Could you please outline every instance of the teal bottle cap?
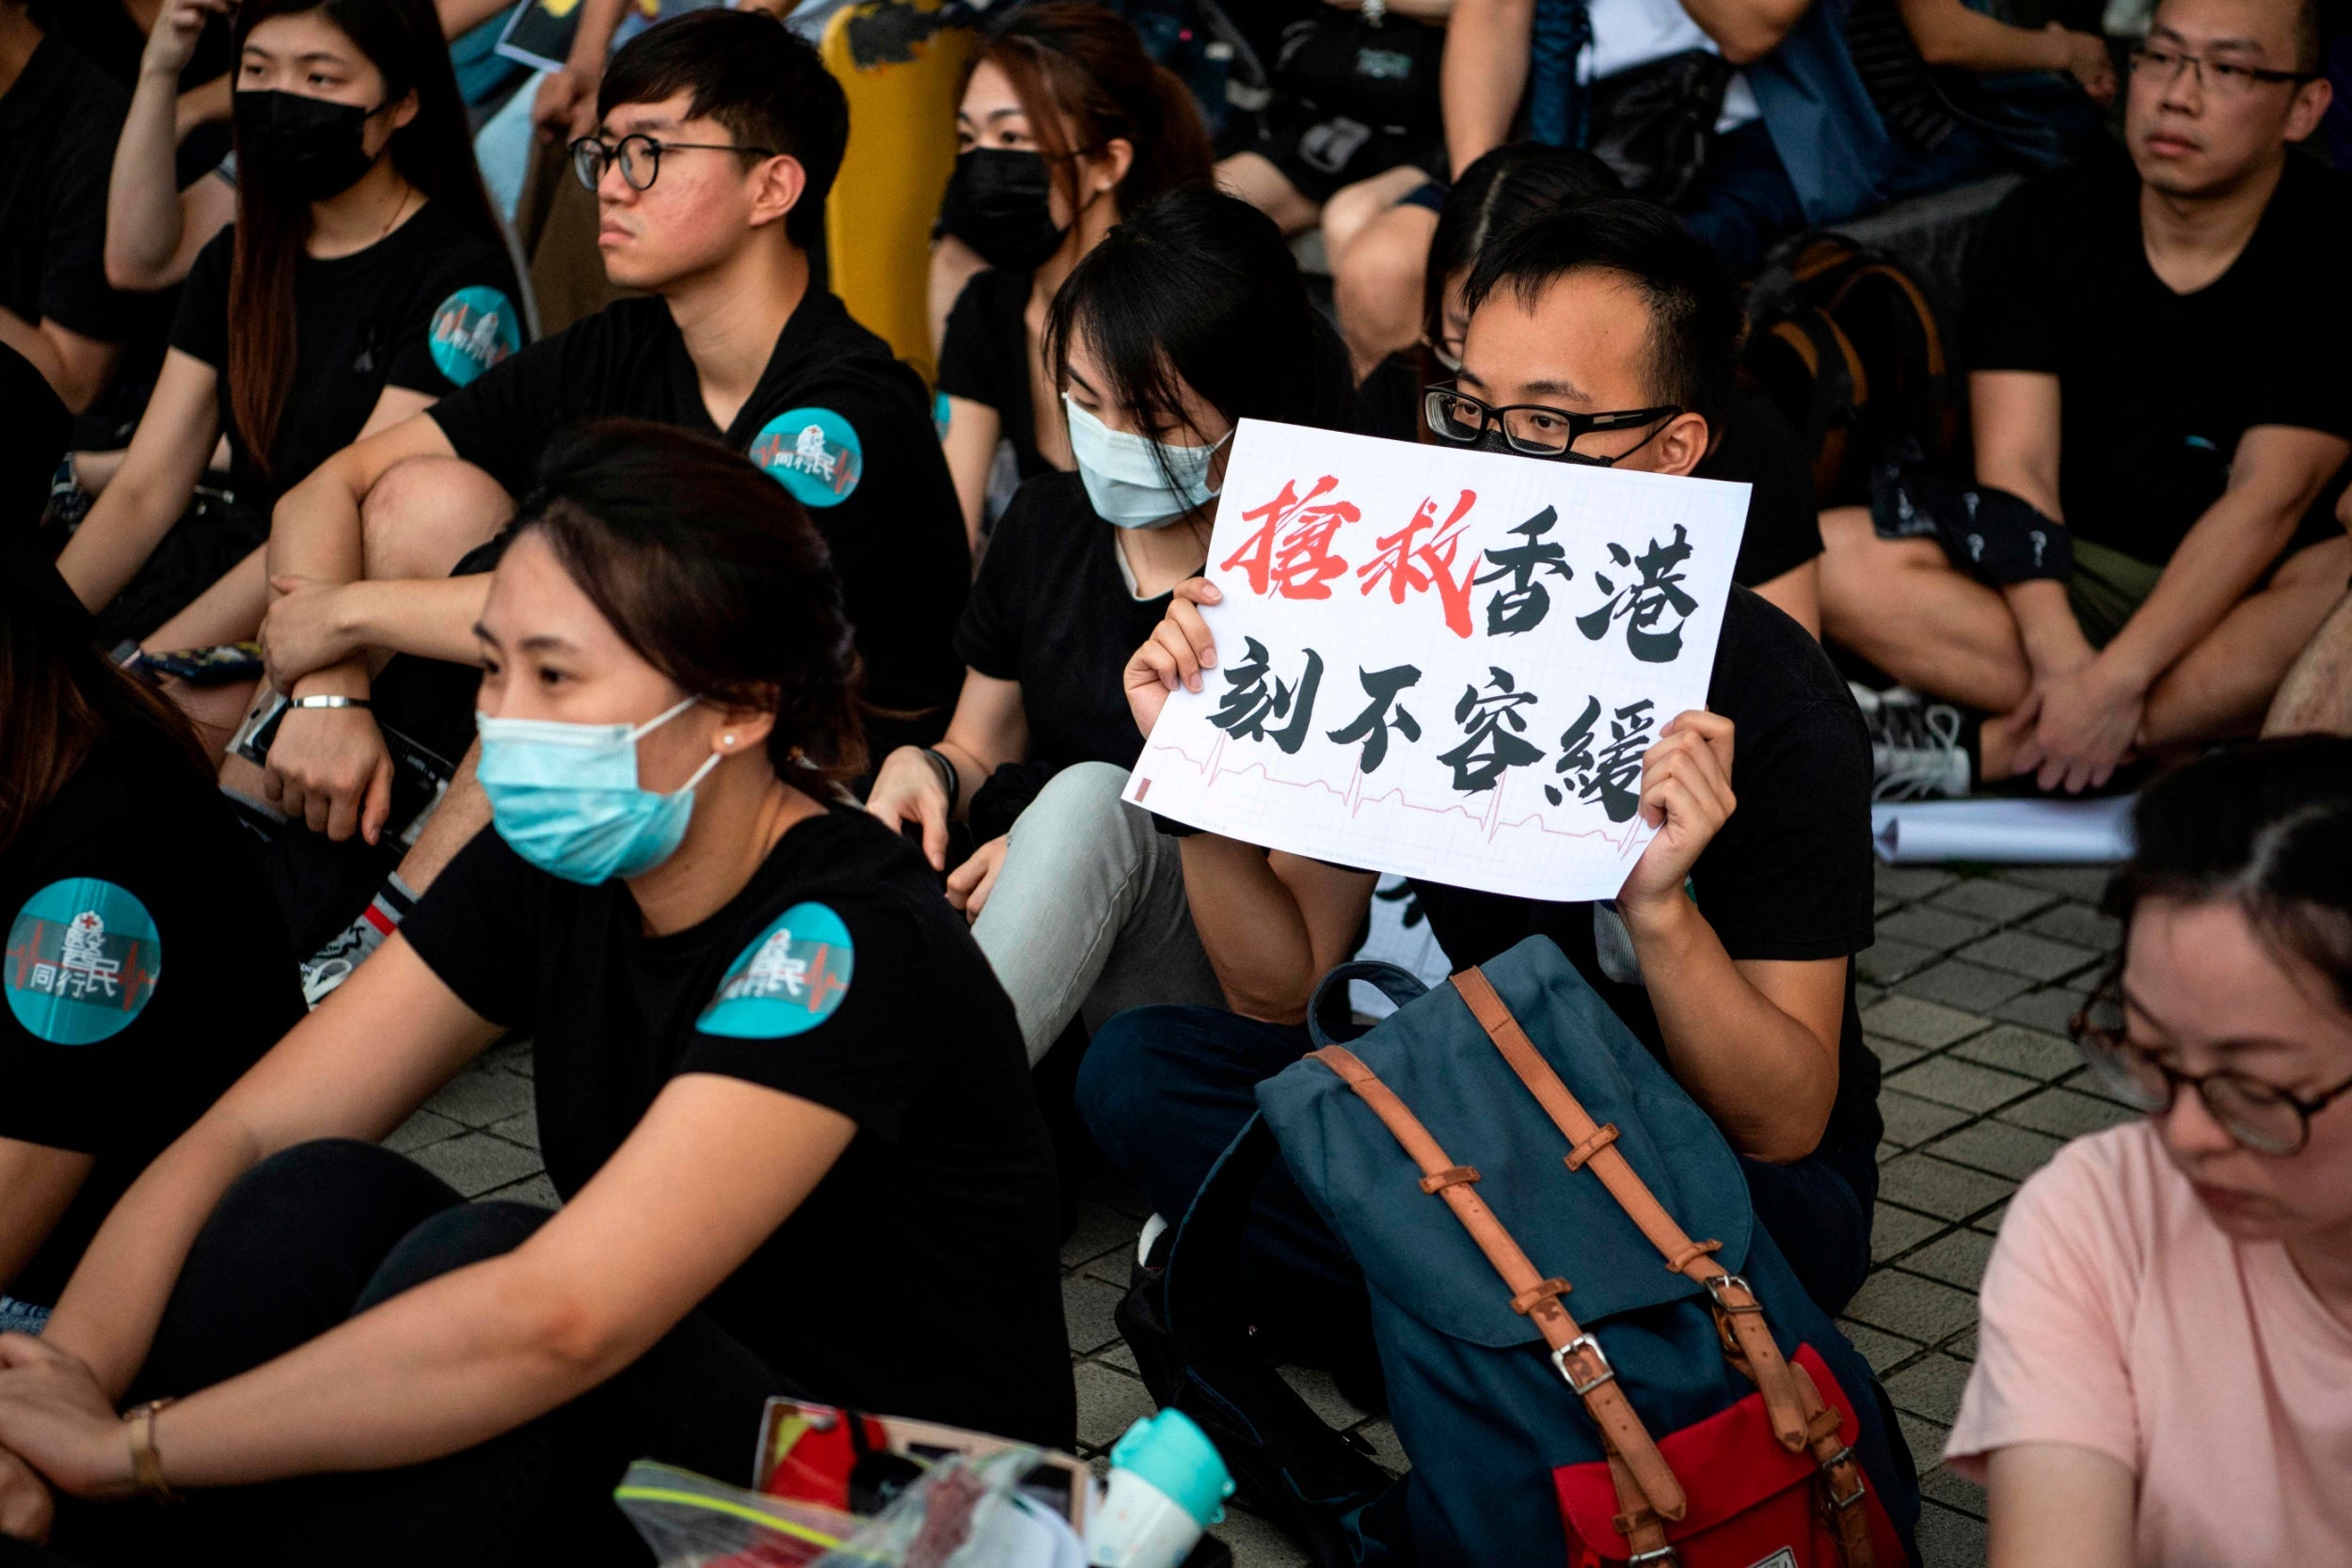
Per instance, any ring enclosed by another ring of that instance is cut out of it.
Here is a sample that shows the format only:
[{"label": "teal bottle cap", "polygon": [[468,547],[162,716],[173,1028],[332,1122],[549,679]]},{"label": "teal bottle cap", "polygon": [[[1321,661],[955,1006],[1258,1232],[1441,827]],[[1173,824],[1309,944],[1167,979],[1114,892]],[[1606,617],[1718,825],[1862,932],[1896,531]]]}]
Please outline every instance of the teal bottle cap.
[{"label": "teal bottle cap", "polygon": [[1112,1467],[1130,1470],[1175,1502],[1205,1528],[1223,1519],[1222,1500],[1234,1493],[1234,1483],[1214,1444],[1194,1421],[1176,1410],[1165,1410],[1153,1417],[1136,1420],[1109,1453]]}]

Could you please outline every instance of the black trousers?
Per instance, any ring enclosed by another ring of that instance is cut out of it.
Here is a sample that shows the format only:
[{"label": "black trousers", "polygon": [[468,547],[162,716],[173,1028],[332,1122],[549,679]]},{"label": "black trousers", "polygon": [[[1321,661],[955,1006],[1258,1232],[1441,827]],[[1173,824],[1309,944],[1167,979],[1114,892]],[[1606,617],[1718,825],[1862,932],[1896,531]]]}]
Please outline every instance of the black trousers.
[{"label": "black trousers", "polygon": [[[635,1363],[591,1392],[501,1436],[435,1461],[393,1470],[310,1476],[247,1487],[196,1492],[183,1508],[65,1503],[54,1542],[64,1556],[92,1565],[175,1560],[485,1568],[516,1563],[648,1564],[654,1560],[610,1497],[628,1463],[648,1456],[744,1485],[765,1399],[792,1386],[719,1324],[696,1311]],[[514,1250],[550,1215],[519,1202],[470,1202],[408,1160],[370,1144],[325,1140],[292,1148],[262,1163],[229,1190],[191,1250],[131,1399],[191,1394],[278,1356],[393,1296],[444,1274]]]}]

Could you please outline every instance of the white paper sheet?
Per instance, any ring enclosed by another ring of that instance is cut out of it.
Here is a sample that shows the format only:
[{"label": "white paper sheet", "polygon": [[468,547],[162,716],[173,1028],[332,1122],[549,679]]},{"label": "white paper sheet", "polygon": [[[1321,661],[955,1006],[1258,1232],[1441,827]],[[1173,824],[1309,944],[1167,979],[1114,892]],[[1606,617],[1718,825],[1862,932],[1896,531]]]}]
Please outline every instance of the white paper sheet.
[{"label": "white paper sheet", "polygon": [[1641,756],[1668,719],[1704,704],[1750,487],[1243,421],[1225,481],[1208,565],[1226,599],[1205,612],[1219,653],[1200,692],[1171,695],[1129,780],[1126,800],[1199,828],[1332,862],[1533,898],[1568,900],[1613,896],[1651,835],[1637,813]]},{"label": "white paper sheet", "polygon": [[1972,800],[1877,804],[1873,808],[1873,841],[1881,860],[1895,864],[1969,861],[2001,863],[2113,863],[2127,858],[2132,848],[2130,814],[2137,797],[2122,796],[2084,800],[1991,798]]}]

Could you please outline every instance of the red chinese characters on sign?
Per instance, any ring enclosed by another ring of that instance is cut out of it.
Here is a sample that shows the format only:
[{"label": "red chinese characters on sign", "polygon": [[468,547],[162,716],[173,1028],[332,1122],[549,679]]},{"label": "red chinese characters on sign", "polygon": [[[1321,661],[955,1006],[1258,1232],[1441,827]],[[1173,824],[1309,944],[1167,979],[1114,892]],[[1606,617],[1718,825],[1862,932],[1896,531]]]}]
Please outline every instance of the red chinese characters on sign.
[{"label": "red chinese characters on sign", "polygon": [[1336,499],[1314,504],[1338,486],[1335,475],[1321,477],[1303,499],[1296,493],[1295,481],[1286,482],[1275,499],[1244,514],[1244,521],[1260,525],[1221,565],[1221,570],[1244,569],[1253,593],[1263,596],[1271,591],[1288,599],[1321,599],[1329,597],[1328,580],[1345,573],[1348,562],[1333,552],[1335,538],[1342,526],[1360,520],[1360,511],[1354,503]]},{"label": "red chinese characters on sign", "polygon": [[1468,640],[1472,632],[1469,593],[1480,558],[1474,549],[1456,576],[1454,567],[1463,543],[1464,520],[1476,500],[1475,492],[1464,489],[1442,525],[1437,522],[1434,498],[1426,499],[1406,528],[1376,541],[1382,553],[1357,573],[1368,595],[1385,578],[1391,601],[1402,606],[1408,593],[1423,593],[1434,587],[1438,591],[1447,626],[1458,637]]}]

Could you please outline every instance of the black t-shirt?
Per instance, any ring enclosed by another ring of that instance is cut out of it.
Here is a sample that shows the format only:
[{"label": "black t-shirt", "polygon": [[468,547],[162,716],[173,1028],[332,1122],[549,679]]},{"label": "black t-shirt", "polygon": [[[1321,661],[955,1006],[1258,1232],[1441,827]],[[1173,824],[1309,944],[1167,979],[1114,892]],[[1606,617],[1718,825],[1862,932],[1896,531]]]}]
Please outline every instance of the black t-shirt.
[{"label": "black t-shirt", "polygon": [[[69,41],[87,59],[128,92],[135,90],[147,38],[121,0],[71,0],[50,8],[46,25],[50,35]],[[178,82],[182,93],[227,75],[232,62],[231,28],[227,17],[209,16]],[[195,127],[182,139],[178,152],[178,182],[182,189],[215,167],[230,149],[232,135],[230,124],[224,120]]]},{"label": "black t-shirt", "polygon": [[939,392],[987,405],[998,412],[1002,437],[1012,446],[1021,481],[1057,471],[1040,451],[1035,432],[1035,407],[1025,315],[1032,285],[1031,273],[990,269],[973,276],[958,298],[946,324],[940,353],[937,381]]},{"label": "black t-shirt", "polygon": [[758,386],[724,433],[714,426],[704,402],[698,373],[664,300],[624,299],[540,343],[431,410],[458,456],[484,467],[517,497],[531,488],[543,448],[559,430],[597,418],[626,416],[655,420],[724,441],[771,473],[804,506],[831,546],[867,675],[866,697],[878,706],[924,714],[915,722],[868,721],[873,749],[938,738],[955,704],[963,673],[950,641],[969,587],[970,559],[960,509],[921,382],[876,336],[855,323],[834,295],[811,288],[782,330]]},{"label": "black t-shirt", "polygon": [[[1851,956],[1871,945],[1874,888],[1869,826],[1871,759],[1867,729],[1850,693],[1820,646],[1796,622],[1751,592],[1736,589],[1729,598],[1708,688],[1708,706],[1736,725],[1732,784],[1738,806],[1695,863],[1690,879],[1698,908],[1734,959],[1808,960]],[[1483,962],[1534,934],[1549,936],[1637,1037],[1663,1061],[1660,1026],[1645,986],[1613,980],[1602,970],[1592,903],[1545,903],[1417,881],[1415,886],[1439,944],[1455,966]],[[1823,1154],[1865,1164],[1873,1157],[1883,1126],[1877,1106],[1880,1065],[1862,1041],[1850,964],[1838,1056],[1839,1086],[1823,1141]]]},{"label": "black t-shirt", "polygon": [[0,1136],[96,1156],[92,1170],[72,1207],[30,1262],[0,1289],[27,1301],[53,1305],[94,1232],[129,1183],[304,1015],[297,968],[281,917],[247,839],[212,783],[191,762],[143,733],[103,737],[59,793],[0,855],[0,913],[10,923],[0,983],[8,1006],[0,1019]]},{"label": "black t-shirt", "polygon": [[533,1035],[539,1141],[556,1191],[573,1196],[633,1131],[666,1082],[688,1072],[731,1077],[824,1105],[857,1122],[852,1143],[798,1209],[703,1306],[729,1332],[818,1398],[1065,1446],[1073,1439],[1073,1397],[1060,1312],[1055,1167],[1011,1006],[920,855],[862,812],[845,806],[789,829],[742,892],[708,919],[684,931],[648,937],[626,883],[577,886],[530,867],[487,828],[457,857],[401,927],[424,962],[476,1013]]},{"label": "black t-shirt", "polygon": [[230,334],[230,282],[236,230],[226,229],[199,253],[183,290],[170,344],[219,372],[219,415],[230,443],[232,485],[240,501],[265,509],[325,459],[356,440],[388,385],[444,398],[521,348],[524,327],[510,258],[499,240],[469,230],[439,203],[430,202],[366,250],[329,260],[303,256],[295,270],[295,364],[266,468],[255,460],[233,419],[227,368]]},{"label": "black t-shirt", "polygon": [[132,341],[151,323],[137,297],[114,290],[106,281],[103,261],[107,191],[113,156],[128,105],[128,93],[62,40],[44,38],[0,104],[0,305],[32,325],[49,321],[89,339],[116,345]]},{"label": "black t-shirt", "polygon": [[1057,768],[1088,760],[1132,767],[1143,744],[1124,695],[1120,676],[1126,661],[1165,616],[1171,594],[1137,600],[1128,587],[1117,556],[1116,529],[1094,513],[1079,475],[1056,472],[1023,484],[994,531],[955,641],[957,654],[981,674],[1020,683],[1028,725],[1030,760]]},{"label": "black t-shirt", "polygon": [[1772,400],[1753,390],[1740,390],[1735,396],[1709,451],[1692,471],[1692,477],[1750,483],[1752,489],[1746,524],[1733,573],[1736,583],[1755,588],[1822,554],[1814,485],[1800,437]]},{"label": "black t-shirt", "polygon": [[[2346,257],[2352,257],[2352,179],[2293,155],[2248,245],[2219,279],[2189,294],[2176,294],[2151,268],[2144,249],[2137,173],[2116,155],[2031,180],[1996,211],[1975,264],[1967,325],[1970,369],[2056,373],[2061,392],[2059,492],[2065,524],[2078,535],[2155,564],[2169,561],[2190,528],[2224,491],[2240,436],[2254,425],[2294,426],[2352,437],[2352,292],[2345,288]],[[2340,534],[2324,503],[2303,521],[2294,546]]]},{"label": "black t-shirt", "polygon": [[[1822,553],[1814,486],[1800,437],[1772,400],[1751,389],[1737,391],[1711,449],[1692,471],[1693,477],[1749,483],[1753,486],[1746,525],[1733,575],[1736,583],[1753,588],[1790,571]],[[1375,435],[1418,442],[1422,427],[1421,350],[1392,354],[1367,375],[1358,389]]]}]

